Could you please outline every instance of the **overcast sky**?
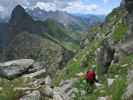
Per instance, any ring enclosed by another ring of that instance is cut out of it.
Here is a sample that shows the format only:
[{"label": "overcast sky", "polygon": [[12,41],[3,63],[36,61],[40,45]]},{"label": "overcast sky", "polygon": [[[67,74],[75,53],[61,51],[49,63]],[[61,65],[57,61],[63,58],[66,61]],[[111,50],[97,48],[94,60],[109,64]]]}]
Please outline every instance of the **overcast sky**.
[{"label": "overcast sky", "polygon": [[95,14],[107,14],[114,8],[120,5],[120,1],[122,0],[0,0],[0,13],[4,16],[6,16],[10,15],[11,12],[14,7],[19,4],[26,8],[30,8],[32,9],[38,7],[47,11],[57,11],[55,10],[65,11],[69,13],[75,13],[90,14],[88,13]]}]

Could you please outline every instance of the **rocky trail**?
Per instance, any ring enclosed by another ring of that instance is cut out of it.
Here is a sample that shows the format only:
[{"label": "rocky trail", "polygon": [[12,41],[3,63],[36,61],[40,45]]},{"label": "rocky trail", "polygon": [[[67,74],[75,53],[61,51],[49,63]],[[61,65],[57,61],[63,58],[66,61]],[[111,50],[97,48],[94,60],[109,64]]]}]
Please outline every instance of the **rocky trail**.
[{"label": "rocky trail", "polygon": [[[13,86],[12,89],[13,92],[22,92],[18,99],[21,100],[56,100],[71,100],[71,96],[72,96],[74,91],[76,91],[77,90],[73,88],[73,85],[76,80],[75,79],[69,80],[62,80],[59,85],[58,87],[53,87],[52,84],[52,80],[50,76],[46,73],[46,69],[40,66],[39,67],[39,63],[36,63],[34,60],[30,59],[20,59],[18,60],[10,61],[2,63],[0,63],[0,77],[6,78],[9,82],[14,81],[19,78],[22,79],[23,82],[25,82],[24,87],[22,84],[18,84],[21,86]],[[4,87],[1,86],[0,91],[3,92],[4,88]],[[2,79],[1,80],[2,82]]]},{"label": "rocky trail", "polygon": [[[109,58],[113,56],[111,55],[110,54],[110,50],[114,50],[110,47],[105,45],[98,48],[96,49],[99,51],[95,52],[100,54],[96,55],[96,59],[100,61],[99,61],[102,67],[104,63],[106,64],[109,60],[112,67],[111,71],[115,71],[116,73],[109,72],[107,75],[104,75],[104,80],[100,80],[99,83],[95,83],[96,87],[93,91],[93,93],[89,93],[89,95],[85,90],[86,83],[83,77],[81,76],[84,76],[84,71],[79,71],[81,72],[77,73],[72,77],[68,79],[64,79],[62,78],[57,86],[53,85],[53,80],[49,73],[47,73],[47,67],[43,66],[44,65],[39,62],[37,62],[31,59],[21,59],[9,61],[1,63],[0,64],[0,92],[0,96],[4,95],[3,96],[4,100],[14,100],[13,96],[14,94],[16,99],[16,96],[18,100],[77,100],[77,98],[79,98],[78,100],[92,100],[117,100],[113,98],[113,94],[107,93],[113,91],[110,89],[114,88],[114,84],[117,84],[123,87],[123,81],[125,81],[123,75],[125,76],[127,67],[132,65],[131,60],[130,62],[118,63],[114,63],[114,60]],[[123,99],[124,100],[129,100],[126,98],[131,98],[132,92],[133,94],[132,87],[132,80],[133,72],[131,68],[128,72],[128,76],[127,77],[128,81],[128,85],[122,97]],[[13,94],[8,96],[10,98],[4,98],[4,96],[7,91],[10,92],[7,94]],[[124,71],[124,74],[119,73],[119,71]],[[98,95],[96,98],[92,98],[95,97],[95,94]],[[125,61],[126,57],[122,60]],[[116,83],[118,82],[122,82],[122,84],[120,83]],[[108,58],[103,58],[104,56]],[[102,64],[101,62],[102,59]],[[118,68],[117,70],[115,69]]]}]

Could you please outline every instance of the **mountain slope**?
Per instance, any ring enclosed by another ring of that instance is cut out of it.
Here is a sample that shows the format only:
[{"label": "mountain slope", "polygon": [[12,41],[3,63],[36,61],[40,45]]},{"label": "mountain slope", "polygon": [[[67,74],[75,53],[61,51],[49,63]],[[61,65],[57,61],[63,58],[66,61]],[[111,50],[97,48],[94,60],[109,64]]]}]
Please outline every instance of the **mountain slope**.
[{"label": "mountain slope", "polygon": [[54,72],[58,69],[62,69],[65,65],[65,64],[74,54],[73,52],[67,49],[64,45],[64,43],[68,41],[74,43],[74,44],[77,42],[70,37],[66,34],[61,25],[51,20],[47,20],[44,22],[38,21],[34,21],[31,16],[28,15],[23,8],[19,5],[15,7],[12,13],[11,18],[9,21],[8,25],[7,23],[7,28],[9,33],[6,35],[9,37],[8,44],[4,49],[4,53],[2,57],[2,61],[12,60],[15,59],[19,59],[23,58],[28,59],[30,58],[40,62],[44,65],[43,66],[47,67],[47,72],[52,76],[54,76]]},{"label": "mountain slope", "polygon": [[6,23],[0,23],[0,47],[2,48],[6,46],[7,44],[8,33],[7,30],[8,24]]},{"label": "mountain slope", "polygon": [[[51,20],[48,20],[44,22],[38,21],[34,21],[31,16],[29,16],[21,6],[17,6],[13,11],[11,17],[9,21],[9,30],[11,41],[13,37],[18,34],[22,32],[27,31],[27,32],[36,34],[41,35],[45,35],[43,36],[47,35],[44,33],[47,33],[53,37],[54,38],[60,41],[65,41],[66,39],[72,42],[74,41],[71,37],[66,34],[62,26],[55,22]],[[61,37],[63,38],[59,38],[59,36]]]},{"label": "mountain slope", "polygon": [[98,37],[104,37],[111,38],[109,39],[113,41],[111,42],[119,42],[125,39],[127,30],[127,24],[125,20],[126,14],[126,10],[124,8],[120,7],[116,8],[111,12],[113,13],[111,13],[107,16],[104,24],[96,26],[96,27],[94,26],[91,30],[90,32],[94,33],[98,35],[100,36]]},{"label": "mountain slope", "polygon": [[62,68],[66,62],[70,59],[73,54],[73,53],[67,50],[63,47],[56,43],[55,43],[52,41],[37,35],[31,33],[23,32],[25,33],[18,34],[10,44],[6,50],[5,51],[4,59],[5,61],[8,60],[19,59],[23,58],[28,59],[30,58],[43,63],[43,66],[48,67],[47,71],[52,75],[55,75],[51,73],[54,72],[58,69]]},{"label": "mountain slope", "polygon": [[[133,81],[127,81],[132,79],[131,71],[130,70],[128,74],[128,70],[132,69],[132,59],[133,55],[132,42],[132,14],[132,10],[133,2],[130,0],[123,0],[125,4],[124,4],[119,7],[114,9],[106,18],[106,19],[105,23],[95,26],[90,30],[90,34],[94,34],[93,38],[87,45],[83,50],[79,51],[76,55],[72,60],[68,62],[67,67],[62,73],[62,71],[57,73],[57,79],[55,79],[55,84],[57,85],[61,78],[62,79],[71,79],[76,77],[74,76],[85,72],[88,70],[88,64],[90,68],[93,64],[97,64],[97,74],[99,78],[99,81],[101,85],[96,87],[93,92],[88,95],[87,94],[83,95],[82,94],[82,90],[84,90],[85,89],[87,84],[84,80],[85,79],[81,77],[79,82],[73,87],[77,88],[79,92],[75,94],[77,95],[74,99],[86,100],[90,99],[91,100],[99,100],[102,98],[106,99],[107,98],[111,99],[112,100],[132,100],[132,95],[133,93],[131,87],[133,83],[131,82]],[[107,56],[105,50],[106,49],[103,45],[104,40],[105,42],[104,46],[105,45],[107,46],[111,45],[111,46],[115,51],[114,58],[108,66],[107,64],[108,69],[107,73],[102,73],[102,75],[99,74],[99,70],[103,68],[97,63],[97,56],[102,54],[99,52],[102,47],[103,52],[102,53],[106,55],[102,57],[98,60],[102,63],[105,57],[107,61],[108,54]],[[109,80],[113,80],[112,79],[114,80],[112,84],[110,86]],[[130,32],[130,35],[127,34],[127,32]],[[127,80],[126,76],[130,77]],[[127,88],[126,87],[127,84],[129,84]],[[123,95],[125,91],[126,91],[125,95]],[[79,65],[83,64],[83,66]],[[97,55],[98,52],[99,54]]]}]

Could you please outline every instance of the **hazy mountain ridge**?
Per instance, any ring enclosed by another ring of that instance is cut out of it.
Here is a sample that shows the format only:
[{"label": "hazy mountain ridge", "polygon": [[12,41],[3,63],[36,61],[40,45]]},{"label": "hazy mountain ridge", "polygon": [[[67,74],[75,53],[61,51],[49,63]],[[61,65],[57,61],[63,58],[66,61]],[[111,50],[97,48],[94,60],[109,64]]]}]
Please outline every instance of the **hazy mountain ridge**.
[{"label": "hazy mountain ridge", "polygon": [[[8,38],[7,36],[8,41],[13,40],[14,37],[22,32],[27,32],[39,35],[46,37],[48,37],[47,34],[48,34],[52,37],[60,41],[64,41],[64,42],[69,40],[71,42],[77,42],[68,35],[65,33],[67,32],[62,25],[52,20],[47,19],[45,22],[38,21],[34,21],[31,16],[26,13],[24,8],[20,7],[22,6],[17,6],[13,11],[10,19],[8,23],[7,24],[7,30],[6,28],[8,35],[7,33]],[[1,28],[1,34],[4,34],[4,32]]]},{"label": "hazy mountain ridge", "polygon": [[48,12],[44,10],[42,10],[39,8],[34,8],[33,10],[27,9],[27,11],[35,20],[39,20],[44,21],[48,19],[50,19],[54,20],[70,30],[70,29],[76,31],[87,31],[89,27],[93,24],[99,23],[103,22],[104,16],[103,19],[101,19],[97,16],[99,15],[84,15],[74,14],[70,14],[66,12],[60,11],[50,11]]}]

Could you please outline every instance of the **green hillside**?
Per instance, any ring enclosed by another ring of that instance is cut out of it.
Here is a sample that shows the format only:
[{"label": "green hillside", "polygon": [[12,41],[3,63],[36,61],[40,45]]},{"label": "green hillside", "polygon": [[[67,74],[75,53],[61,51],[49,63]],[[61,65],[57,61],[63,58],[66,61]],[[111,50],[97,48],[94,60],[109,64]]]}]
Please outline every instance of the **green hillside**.
[{"label": "green hillside", "polygon": [[[125,13],[124,13],[125,11],[118,8],[115,8],[112,13],[108,15],[104,24],[102,25],[98,25],[93,27],[90,32],[93,33],[99,33],[99,37],[95,37],[95,39],[89,42],[89,43],[84,49],[79,51],[79,52],[72,60],[68,62],[67,66],[63,71],[59,71],[55,80],[54,79],[54,84],[57,85],[59,84],[60,80],[65,79],[69,79],[74,78],[77,73],[83,72],[83,73],[87,71],[88,67],[87,66],[91,67],[94,64],[96,64],[95,59],[95,53],[96,49],[100,47],[103,40],[107,39],[111,42],[115,43],[115,45],[117,45],[116,43],[121,43],[124,39],[125,34],[127,31],[127,26],[124,20]],[[93,93],[82,96],[80,92],[78,93],[76,93],[76,98],[75,96],[74,100],[95,100],[99,97],[103,97],[108,96],[112,98],[111,100],[121,100],[121,98],[125,90],[126,86],[126,77],[128,69],[129,68],[131,63],[132,63],[132,55],[126,55],[119,51],[121,55],[120,54],[119,62],[112,64],[109,67],[108,73],[104,75],[102,75],[102,79],[100,79],[101,86],[95,89]],[[83,90],[85,89],[86,84],[85,80],[81,78],[75,85],[75,87],[82,91]],[[115,80],[112,86],[108,88],[107,81],[108,78],[112,78],[115,79]],[[80,65],[83,61],[85,67],[81,67]],[[99,70],[99,69],[97,66],[97,74]]]}]

